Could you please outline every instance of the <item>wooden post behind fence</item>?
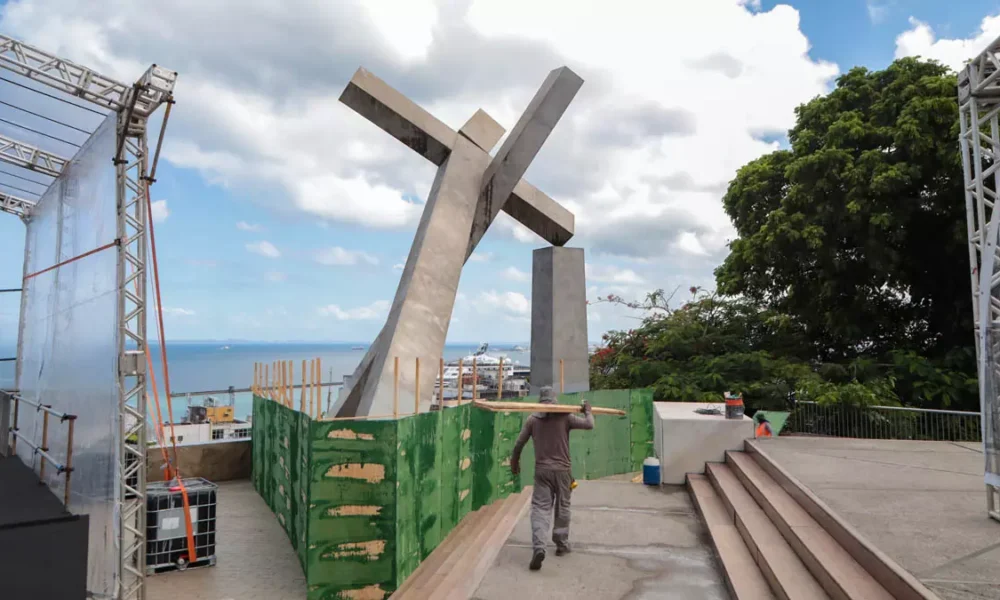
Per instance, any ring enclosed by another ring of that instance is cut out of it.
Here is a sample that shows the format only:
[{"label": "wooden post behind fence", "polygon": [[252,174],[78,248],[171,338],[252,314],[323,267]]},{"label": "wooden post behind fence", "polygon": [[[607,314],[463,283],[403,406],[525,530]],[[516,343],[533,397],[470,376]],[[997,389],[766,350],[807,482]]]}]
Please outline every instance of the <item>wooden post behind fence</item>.
[{"label": "wooden post behind fence", "polygon": [[415,361],[415,405],[414,403],[415,410],[414,415],[419,414],[420,410],[420,358],[416,356]]},{"label": "wooden post behind fence", "polygon": [[316,361],[316,417],[320,418],[322,414],[322,381],[321,358],[317,356]]},{"label": "wooden post behind fence", "polygon": [[498,387],[497,392],[497,401],[502,399],[503,372],[503,360],[502,356],[499,360],[497,382]]},{"label": "wooden post behind fence", "polygon": [[438,389],[438,405],[441,410],[444,406],[444,399],[443,395],[444,391],[444,361],[443,356],[439,362]]},{"label": "wooden post behind fence", "polygon": [[307,414],[306,409],[305,402],[307,386],[306,373],[306,364],[307,360],[303,359],[301,365],[301,382],[300,407],[300,412]]},{"label": "wooden post behind fence", "polygon": [[279,386],[278,395],[280,402],[284,405],[288,405],[285,396],[286,392],[286,388],[285,383],[287,366],[284,360],[279,361],[280,365],[280,375],[278,384]]},{"label": "wooden post behind fence", "polygon": [[398,418],[399,385],[399,356],[394,356],[393,389],[393,414],[394,420]]},{"label": "wooden post behind fence", "polygon": [[463,366],[463,359],[459,359],[458,364],[458,405],[461,405],[464,395],[464,389]]},{"label": "wooden post behind fence", "polygon": [[315,415],[315,387],[316,383],[315,378],[315,359],[311,359],[309,367],[309,414],[311,418]]},{"label": "wooden post behind fence", "polygon": [[477,359],[476,357],[473,358],[472,373],[472,397],[473,401],[478,400],[478,380],[477,363]]},{"label": "wooden post behind fence", "polygon": [[294,408],[294,364],[292,360],[287,360],[288,368],[288,376],[286,383],[287,394],[286,396],[289,408]]}]

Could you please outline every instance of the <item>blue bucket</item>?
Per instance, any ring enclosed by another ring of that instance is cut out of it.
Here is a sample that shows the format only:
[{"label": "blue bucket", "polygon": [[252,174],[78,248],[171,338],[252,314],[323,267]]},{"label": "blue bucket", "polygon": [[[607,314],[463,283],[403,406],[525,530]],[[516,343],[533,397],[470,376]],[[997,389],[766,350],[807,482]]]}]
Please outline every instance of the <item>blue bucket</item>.
[{"label": "blue bucket", "polygon": [[645,485],[656,486],[660,485],[661,478],[660,461],[655,457],[649,457],[644,460],[643,467],[643,482]]}]

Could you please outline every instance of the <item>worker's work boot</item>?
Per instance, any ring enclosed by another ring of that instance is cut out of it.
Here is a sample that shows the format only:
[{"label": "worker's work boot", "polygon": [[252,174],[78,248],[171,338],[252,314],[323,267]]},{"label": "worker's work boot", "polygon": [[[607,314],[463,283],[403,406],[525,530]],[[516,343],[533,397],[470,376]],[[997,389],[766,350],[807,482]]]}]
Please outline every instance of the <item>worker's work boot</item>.
[{"label": "worker's work boot", "polygon": [[571,547],[567,544],[562,545],[558,545],[555,553],[557,557],[560,557],[571,553]]},{"label": "worker's work boot", "polygon": [[529,565],[529,569],[533,571],[541,570],[540,569],[545,558],[545,554],[544,550],[535,550],[531,561]]}]

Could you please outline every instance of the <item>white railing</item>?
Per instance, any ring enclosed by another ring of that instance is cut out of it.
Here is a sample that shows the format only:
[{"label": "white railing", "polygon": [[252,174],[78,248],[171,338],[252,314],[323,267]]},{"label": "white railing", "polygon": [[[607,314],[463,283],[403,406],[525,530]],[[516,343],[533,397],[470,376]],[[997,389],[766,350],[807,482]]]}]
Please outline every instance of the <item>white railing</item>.
[{"label": "white railing", "polygon": [[837,404],[820,404],[809,401],[797,401],[783,432],[813,435],[870,439],[889,439],[976,442],[981,442],[981,421],[979,412],[925,409],[906,407],[880,406],[857,406]]}]

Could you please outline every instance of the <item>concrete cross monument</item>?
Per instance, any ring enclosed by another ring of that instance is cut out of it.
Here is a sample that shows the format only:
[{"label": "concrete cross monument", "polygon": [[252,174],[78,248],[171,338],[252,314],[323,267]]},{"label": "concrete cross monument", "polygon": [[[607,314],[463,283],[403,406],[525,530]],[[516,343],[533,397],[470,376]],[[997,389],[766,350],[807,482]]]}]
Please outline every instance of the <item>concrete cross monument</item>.
[{"label": "concrete cross monument", "polygon": [[[399,359],[398,401],[402,415],[411,412],[418,390],[422,410],[429,408],[457,292],[462,268],[499,212],[503,210],[555,247],[535,251],[532,320],[532,386],[557,383],[560,357],[570,374],[566,391],[585,390],[588,379],[584,267],[582,249],[561,248],[574,234],[574,215],[521,178],[584,81],[564,66],[550,73],[495,156],[489,152],[504,135],[504,128],[480,109],[456,132],[363,68],[358,70],[340,97],[341,101],[438,167],[386,323],[327,416],[393,415],[395,388],[394,360]],[[539,371],[536,382],[536,327],[540,327],[537,348]],[[567,318],[557,318],[559,312],[577,320],[569,328]],[[418,379],[415,359],[421,358]],[[575,353],[565,343],[572,339]]]}]

